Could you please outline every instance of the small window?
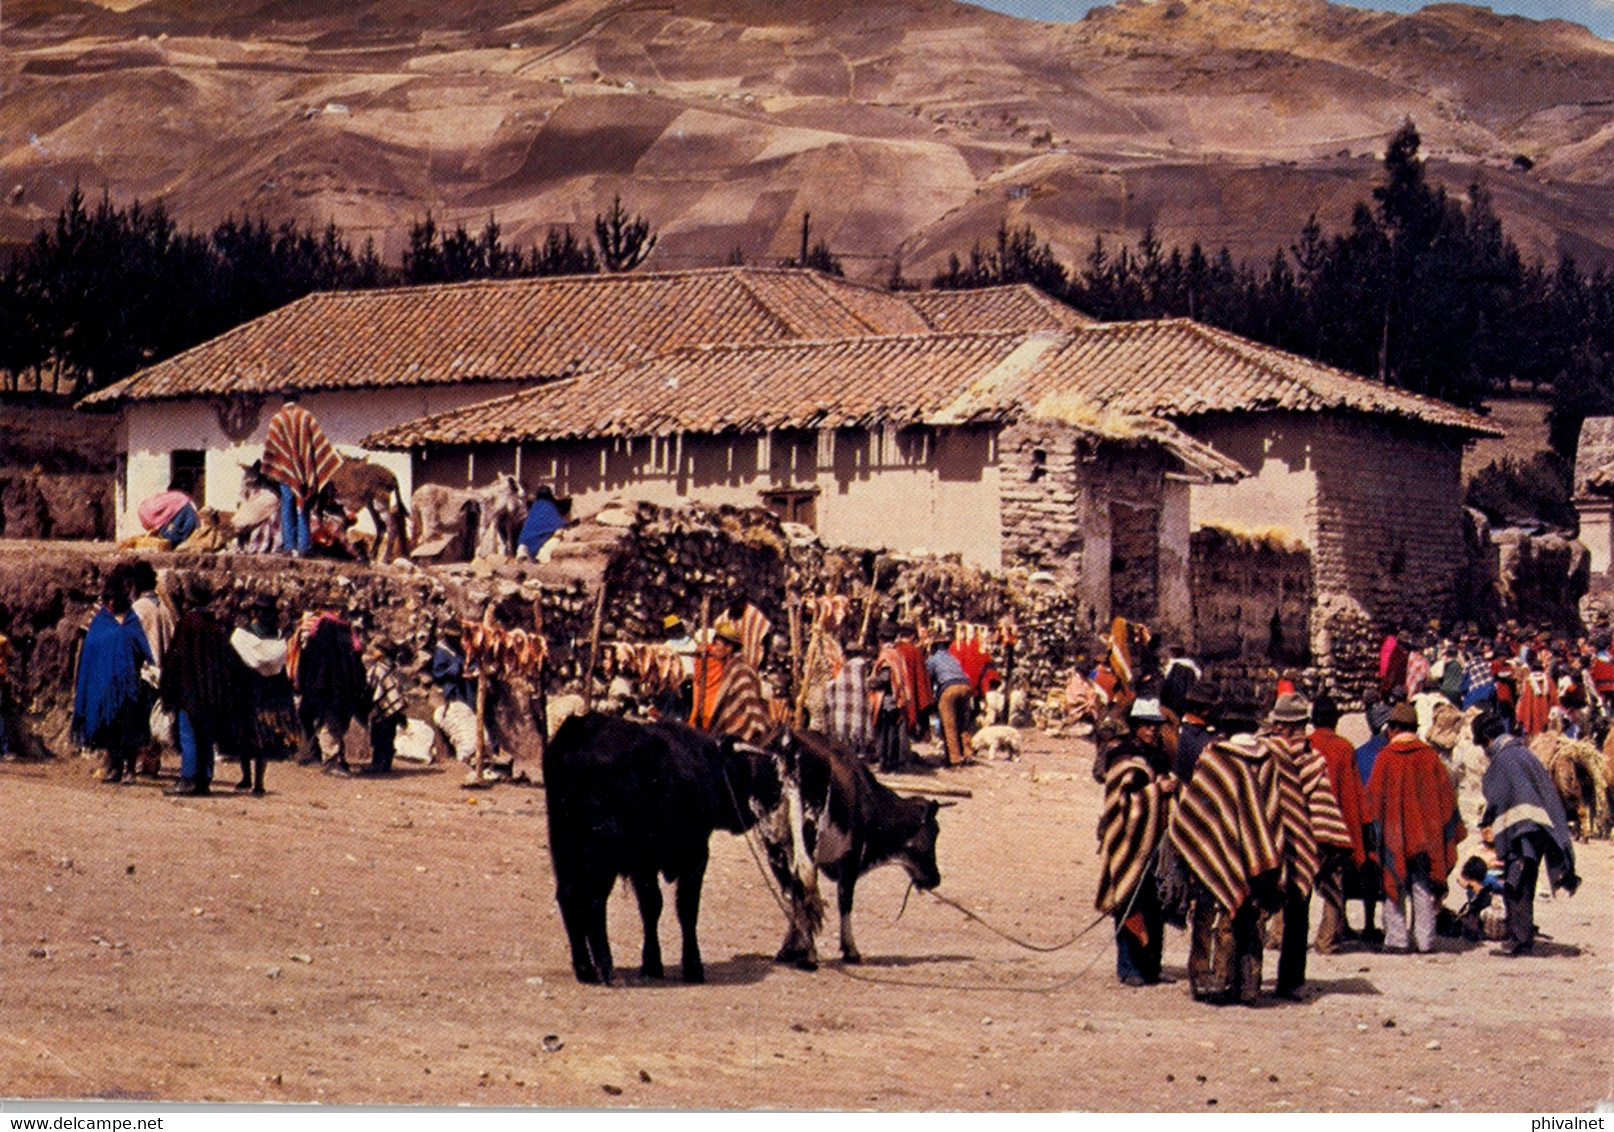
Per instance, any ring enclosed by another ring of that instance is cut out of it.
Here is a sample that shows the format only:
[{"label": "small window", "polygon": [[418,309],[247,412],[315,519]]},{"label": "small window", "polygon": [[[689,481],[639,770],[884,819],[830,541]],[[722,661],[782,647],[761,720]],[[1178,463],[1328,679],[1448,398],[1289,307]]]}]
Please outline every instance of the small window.
[{"label": "small window", "polygon": [[816,506],[817,488],[768,491],[762,493],[763,504],[782,521],[797,523],[816,530]]},{"label": "small window", "polygon": [[1030,482],[1038,482],[1047,475],[1047,451],[1042,448],[1034,448],[1031,453],[1031,463],[1028,477]]},{"label": "small window", "polygon": [[205,450],[172,450],[170,457],[170,489],[186,492],[199,506],[205,505],[206,500],[205,489]]}]

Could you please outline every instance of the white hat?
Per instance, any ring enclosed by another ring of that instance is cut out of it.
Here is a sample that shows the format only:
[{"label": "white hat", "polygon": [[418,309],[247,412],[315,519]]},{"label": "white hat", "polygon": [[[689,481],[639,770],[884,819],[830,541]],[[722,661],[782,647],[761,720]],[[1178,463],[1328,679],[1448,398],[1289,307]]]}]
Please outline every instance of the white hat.
[{"label": "white hat", "polygon": [[1161,710],[1160,702],[1157,698],[1147,697],[1140,697],[1134,700],[1129,714],[1131,719],[1136,723],[1162,723],[1166,722]]}]

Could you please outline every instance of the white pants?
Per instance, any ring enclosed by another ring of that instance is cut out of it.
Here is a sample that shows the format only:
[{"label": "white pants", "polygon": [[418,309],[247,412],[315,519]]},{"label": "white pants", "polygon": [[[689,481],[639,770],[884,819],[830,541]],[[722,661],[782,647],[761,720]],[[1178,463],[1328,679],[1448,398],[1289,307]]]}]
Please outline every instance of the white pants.
[{"label": "white pants", "polygon": [[[1438,901],[1428,880],[1420,877],[1410,880],[1410,934],[1418,952],[1432,951]],[[1399,900],[1383,899],[1381,906],[1382,922],[1385,935],[1384,947],[1394,949],[1407,949],[1409,941],[1409,919],[1407,906],[1408,896]]]},{"label": "white pants", "polygon": [[329,722],[322,722],[316,727],[315,736],[322,762],[341,761],[345,753],[343,747],[344,736],[339,734]]}]

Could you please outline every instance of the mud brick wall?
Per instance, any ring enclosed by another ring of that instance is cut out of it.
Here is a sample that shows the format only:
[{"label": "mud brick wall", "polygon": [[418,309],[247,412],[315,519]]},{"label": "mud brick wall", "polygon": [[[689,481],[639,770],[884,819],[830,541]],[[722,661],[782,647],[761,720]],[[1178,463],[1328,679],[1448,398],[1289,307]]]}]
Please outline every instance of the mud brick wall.
[{"label": "mud brick wall", "polygon": [[25,539],[108,539],[113,533],[113,484],[111,474],[92,472],[41,472],[36,469],[0,469],[0,537]]},{"label": "mud brick wall", "polygon": [[[261,556],[168,553],[148,556],[170,591],[181,590],[188,576],[202,574],[217,594],[210,607],[225,623],[236,623],[255,594],[275,595],[284,629],[301,613],[322,609],[344,610],[367,639],[380,636],[411,646],[403,666],[411,716],[427,717],[427,690],[421,678],[429,646],[448,623],[479,619],[485,606],[492,602],[498,622],[508,627],[533,628],[539,602],[559,681],[576,678],[593,608],[588,580],[558,572],[544,580],[511,567],[479,574],[464,568],[437,571]],[[74,667],[82,632],[93,615],[105,577],[117,563],[135,557],[105,548],[90,550],[0,544],[0,631],[9,637],[14,651],[7,723],[14,748],[31,757],[66,756],[76,749],[70,738]],[[533,736],[529,690],[517,680],[495,697],[495,721],[501,733],[518,746],[530,747]]]},{"label": "mud brick wall", "polygon": [[113,497],[117,419],[108,415],[79,412],[73,409],[0,404],[0,538],[104,539],[112,537]]},{"label": "mud brick wall", "polygon": [[1319,416],[1315,441],[1317,477],[1315,571],[1318,596],[1347,595],[1382,629],[1398,624],[1423,626],[1432,618],[1448,619],[1458,615],[1460,591],[1467,564],[1463,524],[1460,447],[1435,430],[1356,420],[1345,416]]},{"label": "mud brick wall", "polygon": [[1086,541],[1083,520],[1088,506],[1075,430],[1052,424],[1033,422],[1018,424],[1004,430],[999,440],[1004,565],[1048,570],[1064,581],[1072,584],[1081,577]]}]

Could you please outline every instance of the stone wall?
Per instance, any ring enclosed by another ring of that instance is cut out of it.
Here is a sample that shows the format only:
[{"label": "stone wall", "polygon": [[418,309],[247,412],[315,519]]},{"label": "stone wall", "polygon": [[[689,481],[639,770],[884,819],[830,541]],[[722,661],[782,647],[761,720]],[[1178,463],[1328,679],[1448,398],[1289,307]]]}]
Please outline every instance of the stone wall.
[{"label": "stone wall", "polygon": [[1004,566],[1046,572],[1077,598],[1084,621],[1104,625],[1116,614],[1144,621],[1180,642],[1189,640],[1192,633],[1186,534],[1186,484],[1167,478],[1170,457],[1157,447],[1094,441],[1090,435],[1054,421],[1022,421],[1005,429],[999,439]]},{"label": "stone wall", "polygon": [[[914,624],[1013,624],[1019,639],[1013,662],[1013,679],[1040,703],[1063,685],[1078,654],[1096,650],[1096,625],[1068,587],[1029,578],[1027,571],[982,571],[950,558],[918,558],[854,550],[828,550],[815,541],[792,543],[774,515],[759,509],[666,509],[642,504],[613,507],[602,519],[570,529],[547,564],[485,564],[427,568],[229,554],[160,554],[148,556],[176,591],[191,573],[205,573],[218,595],[212,607],[225,621],[234,620],[258,592],[277,595],[285,625],[300,612],[329,607],[346,611],[366,633],[412,644],[405,672],[413,716],[427,716],[427,690],[420,678],[429,646],[448,622],[478,619],[491,602],[500,625],[533,629],[540,610],[551,659],[549,690],[553,694],[581,691],[596,600],[603,582],[601,641],[657,641],[667,613],[698,621],[704,597],[714,620],[732,605],[756,604],[775,625],[763,674],[782,695],[790,691],[789,604],[793,598],[836,594],[850,599],[844,641],[865,630],[870,644],[882,619]],[[105,575],[124,555],[105,545],[87,548],[0,541],[0,632],[10,637],[16,655],[9,731],[17,747],[34,757],[71,754],[72,674],[79,638],[92,613]],[[494,721],[509,747],[523,757],[536,752],[531,691],[519,680],[496,696]]]},{"label": "stone wall", "polygon": [[1086,478],[1081,466],[1082,455],[1079,435],[1074,429],[1045,422],[1028,422],[1005,429],[999,439],[999,450],[1004,566],[1048,571],[1065,584],[1076,585],[1084,573],[1087,533],[1083,526],[1088,507]]}]

